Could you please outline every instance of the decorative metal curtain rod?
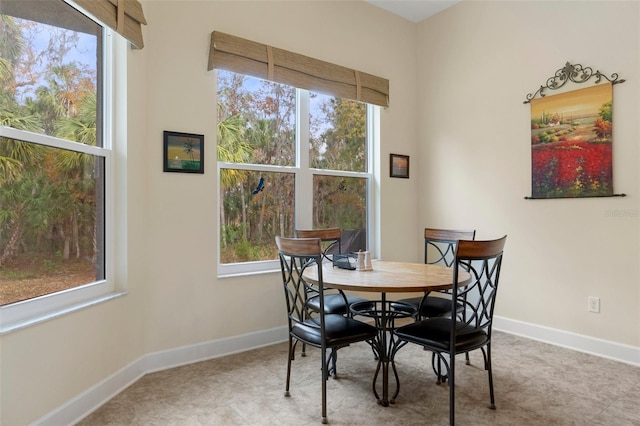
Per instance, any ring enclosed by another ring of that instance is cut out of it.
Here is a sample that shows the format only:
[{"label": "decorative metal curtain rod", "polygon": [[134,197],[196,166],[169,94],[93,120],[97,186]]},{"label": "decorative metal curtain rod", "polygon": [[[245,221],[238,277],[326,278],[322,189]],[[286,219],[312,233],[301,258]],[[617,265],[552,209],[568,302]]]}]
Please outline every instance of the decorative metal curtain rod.
[{"label": "decorative metal curtain rod", "polygon": [[545,85],[541,85],[539,89],[535,93],[526,95],[526,100],[522,103],[526,104],[531,102],[536,96],[545,97],[544,93],[545,89],[556,90],[564,86],[569,81],[580,84],[589,81],[592,77],[596,77],[595,84],[600,83],[601,79],[605,79],[613,84],[623,83],[625,79],[619,79],[618,73],[614,73],[609,77],[597,70],[594,73],[592,67],[584,67],[579,64],[570,64],[568,61],[563,68],[558,69],[554,75],[548,78]]}]

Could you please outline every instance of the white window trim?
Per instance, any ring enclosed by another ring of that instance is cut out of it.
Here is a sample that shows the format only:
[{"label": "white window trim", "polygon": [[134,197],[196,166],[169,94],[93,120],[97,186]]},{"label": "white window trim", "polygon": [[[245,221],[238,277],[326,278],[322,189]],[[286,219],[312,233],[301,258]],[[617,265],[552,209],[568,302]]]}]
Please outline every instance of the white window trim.
[{"label": "white window trim", "polygon": [[380,107],[371,104],[367,104],[367,131],[368,163],[367,172],[354,172],[318,169],[309,168],[309,146],[305,143],[297,143],[301,140],[308,140],[309,136],[308,120],[309,112],[309,91],[301,89],[296,89],[296,130],[296,166],[280,166],[217,162],[217,183],[216,188],[218,208],[217,221],[218,236],[217,241],[217,274],[218,278],[234,277],[276,272],[280,271],[280,264],[278,259],[273,260],[224,264],[220,263],[220,214],[219,210],[222,206],[220,196],[220,170],[229,168],[243,170],[289,173],[295,173],[295,207],[296,229],[312,228],[312,219],[309,211],[305,210],[304,206],[312,205],[312,194],[301,190],[305,187],[310,187],[314,174],[362,178],[368,178],[367,193],[368,204],[366,209],[367,217],[367,241],[368,249],[375,258],[379,252],[375,231],[379,229],[377,221],[379,206],[378,200],[379,161],[377,161],[379,146],[380,116]]},{"label": "white window trim", "polygon": [[[11,332],[124,295],[124,281],[116,286],[116,261],[121,265],[126,265],[126,252],[115,256],[116,237],[125,238],[126,232],[116,231],[114,188],[116,165],[114,164],[115,150],[124,154],[126,147],[126,125],[116,126],[116,119],[126,121],[126,63],[128,42],[104,25],[103,67],[105,65],[103,86],[104,94],[104,120],[103,149],[44,135],[27,132],[0,125],[0,136],[21,140],[98,156],[105,158],[105,243],[105,279],[66,290],[0,307],[0,335]],[[118,218],[119,228],[126,230],[125,215]],[[118,137],[118,145],[111,143],[116,132]],[[120,111],[117,118],[114,113],[116,102]],[[126,196],[118,196],[118,202],[126,202]],[[115,63],[124,68],[115,69]],[[118,180],[118,185],[124,185],[123,181]],[[88,16],[92,16],[83,11]]]},{"label": "white window trim", "polygon": [[368,146],[371,152],[368,157],[370,162],[367,169],[371,175],[369,187],[367,212],[369,216],[367,222],[368,249],[374,259],[378,259],[381,252],[379,235],[381,235],[380,212],[381,205],[380,196],[381,167],[380,146],[381,124],[380,115],[381,107],[369,104],[367,107],[368,124],[367,134],[371,139]]}]

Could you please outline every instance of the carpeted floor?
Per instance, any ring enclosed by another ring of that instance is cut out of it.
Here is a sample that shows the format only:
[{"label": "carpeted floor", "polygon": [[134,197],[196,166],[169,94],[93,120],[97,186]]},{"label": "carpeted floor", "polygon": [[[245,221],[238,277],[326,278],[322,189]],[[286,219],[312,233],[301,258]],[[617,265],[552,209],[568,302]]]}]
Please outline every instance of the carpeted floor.
[{"label": "carpeted floor", "polygon": [[[489,400],[487,374],[482,368],[481,351],[472,352],[471,366],[465,366],[463,358],[458,357],[456,373],[456,425],[594,425],[607,426],[640,425],[640,368],[569,350],[504,333],[494,332],[493,359],[497,410],[487,409]],[[319,351],[309,347],[307,357],[297,356],[292,368],[291,397],[284,397],[287,345],[283,343],[246,352],[146,375],[82,421],[80,425],[319,425],[321,418],[321,379]],[[370,387],[376,365],[369,347],[364,343],[339,350],[337,379],[328,380],[328,418],[331,425],[448,425],[448,385],[436,385],[429,352],[409,344],[399,352],[396,359],[401,385],[400,393],[394,405],[383,407],[377,403]]]}]

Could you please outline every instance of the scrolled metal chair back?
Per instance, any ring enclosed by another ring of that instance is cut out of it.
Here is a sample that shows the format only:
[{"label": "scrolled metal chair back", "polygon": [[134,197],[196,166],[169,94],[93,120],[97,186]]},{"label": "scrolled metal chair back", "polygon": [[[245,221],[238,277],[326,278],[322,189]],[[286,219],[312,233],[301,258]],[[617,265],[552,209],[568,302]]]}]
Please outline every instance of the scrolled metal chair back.
[{"label": "scrolled metal chair back", "polygon": [[444,266],[451,267],[455,261],[457,244],[458,240],[473,240],[475,237],[475,230],[452,230],[429,228],[425,228],[424,233],[424,242],[425,246],[424,255],[424,264],[443,264]]},{"label": "scrolled metal chair back", "polygon": [[[302,324],[309,317],[310,313],[306,307],[306,303],[309,291],[309,286],[302,277],[302,275],[306,268],[313,265],[319,265],[318,272],[320,282],[322,282],[322,251],[320,238],[284,238],[276,236],[276,244],[278,248],[282,274],[283,285],[285,296],[290,329],[294,323]],[[315,288],[314,291],[322,292],[322,288]]]},{"label": "scrolled metal chair back", "polygon": [[338,255],[342,253],[342,247],[341,228],[327,228],[325,229],[297,229],[294,235],[298,238],[318,238],[321,240],[322,252],[324,258],[331,261],[328,255],[337,251]]},{"label": "scrolled metal chair back", "polygon": [[493,316],[493,312],[497,293],[503,255],[503,250],[506,240],[506,236],[497,240],[481,241],[469,241],[463,240],[459,241],[456,253],[454,278],[456,283],[458,271],[465,270],[471,274],[471,282],[462,288],[455,284],[452,292],[454,297],[464,306],[463,315],[457,315],[454,320],[459,328],[462,324],[470,326],[476,329],[486,329],[490,335]]}]

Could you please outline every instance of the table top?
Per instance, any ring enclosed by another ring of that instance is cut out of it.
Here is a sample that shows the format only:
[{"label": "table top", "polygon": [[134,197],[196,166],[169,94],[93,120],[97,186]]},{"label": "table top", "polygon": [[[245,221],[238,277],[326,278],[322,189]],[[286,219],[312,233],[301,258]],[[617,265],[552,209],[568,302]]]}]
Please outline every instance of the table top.
[{"label": "table top", "polygon": [[[367,271],[348,270],[335,267],[329,262],[323,262],[323,276],[324,286],[344,290],[385,293],[390,292],[416,292],[433,291],[450,289],[453,284],[453,269],[443,266],[418,263],[376,260],[372,262],[373,270]],[[318,284],[318,276],[317,265],[307,268],[303,274],[304,279],[314,284]],[[460,270],[458,276],[458,282],[461,287],[470,282],[471,278],[468,272]]]}]

